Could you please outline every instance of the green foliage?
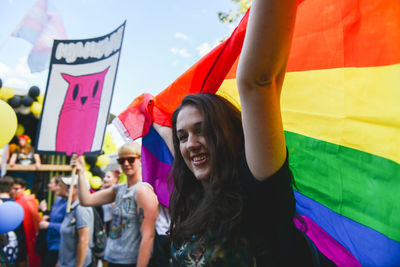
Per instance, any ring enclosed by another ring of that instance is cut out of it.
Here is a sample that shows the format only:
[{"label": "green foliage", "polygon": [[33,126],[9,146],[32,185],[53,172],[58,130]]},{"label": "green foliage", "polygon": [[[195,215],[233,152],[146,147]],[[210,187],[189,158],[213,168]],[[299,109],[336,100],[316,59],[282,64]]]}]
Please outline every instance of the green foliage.
[{"label": "green foliage", "polygon": [[222,23],[227,23],[225,22],[231,23],[235,22],[238,19],[242,17],[242,15],[246,13],[251,4],[251,0],[232,0],[236,6],[235,10],[231,10],[228,12],[219,12],[218,15],[219,18]]}]

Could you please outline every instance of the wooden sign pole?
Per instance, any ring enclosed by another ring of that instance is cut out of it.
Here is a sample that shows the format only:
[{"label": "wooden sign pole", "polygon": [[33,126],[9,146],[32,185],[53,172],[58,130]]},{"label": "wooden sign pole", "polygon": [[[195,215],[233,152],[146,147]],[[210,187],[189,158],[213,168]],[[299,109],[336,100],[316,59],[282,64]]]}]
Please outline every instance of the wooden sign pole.
[{"label": "wooden sign pole", "polygon": [[69,213],[70,211],[72,199],[73,187],[75,183],[76,175],[76,166],[73,166],[72,169],[71,180],[71,184],[69,190],[68,200],[67,205],[67,211],[65,212]]}]

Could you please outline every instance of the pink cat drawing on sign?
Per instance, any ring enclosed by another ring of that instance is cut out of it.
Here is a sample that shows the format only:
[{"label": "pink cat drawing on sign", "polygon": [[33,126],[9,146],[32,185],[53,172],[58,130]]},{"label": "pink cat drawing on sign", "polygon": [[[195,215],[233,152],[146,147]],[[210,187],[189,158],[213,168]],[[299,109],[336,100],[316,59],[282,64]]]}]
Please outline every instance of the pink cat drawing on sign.
[{"label": "pink cat drawing on sign", "polygon": [[74,153],[81,155],[86,152],[90,152],[95,134],[104,82],[105,76],[109,68],[108,66],[104,71],[97,73],[78,76],[73,76],[65,73],[61,73],[63,79],[69,83],[64,102],[59,117],[56,139],[56,150],[59,152],[64,152],[68,155]]}]

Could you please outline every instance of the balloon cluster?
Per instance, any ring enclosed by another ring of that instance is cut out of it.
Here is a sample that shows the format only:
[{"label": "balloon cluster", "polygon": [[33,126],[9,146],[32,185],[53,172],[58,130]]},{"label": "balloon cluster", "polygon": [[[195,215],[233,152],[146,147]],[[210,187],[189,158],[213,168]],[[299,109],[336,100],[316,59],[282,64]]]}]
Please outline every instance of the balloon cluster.
[{"label": "balloon cluster", "polygon": [[14,89],[8,87],[4,87],[1,78],[0,80],[0,100],[2,100],[8,104],[17,116],[18,123],[14,132],[13,136],[18,136],[26,133],[32,137],[34,137],[36,130],[38,120],[42,112],[44,97],[44,95],[40,93],[39,87],[35,86],[30,87],[27,94],[25,96],[15,95]]},{"label": "balloon cluster", "polygon": [[30,113],[31,113],[37,118],[39,118],[42,111],[43,103],[43,95],[40,94],[40,89],[36,86],[32,86],[29,90],[27,95],[20,97],[22,96],[15,95],[7,101],[16,111],[18,113],[26,115]]},{"label": "balloon cluster", "polygon": [[25,115],[32,113],[36,118],[39,118],[42,111],[44,96],[43,94],[40,94],[40,90],[38,86],[33,86],[28,90],[28,94],[24,96],[15,95],[14,90],[8,87],[2,87],[2,82],[0,78],[0,99],[8,102],[8,103],[17,113]]},{"label": "balloon cluster", "polygon": [[108,156],[104,154],[103,155],[95,156],[85,156],[85,166],[86,170],[85,172],[85,176],[88,180],[92,188],[96,190],[100,188],[102,184],[102,178],[104,178],[105,174],[102,170],[101,168],[106,166],[109,164],[110,160]]}]

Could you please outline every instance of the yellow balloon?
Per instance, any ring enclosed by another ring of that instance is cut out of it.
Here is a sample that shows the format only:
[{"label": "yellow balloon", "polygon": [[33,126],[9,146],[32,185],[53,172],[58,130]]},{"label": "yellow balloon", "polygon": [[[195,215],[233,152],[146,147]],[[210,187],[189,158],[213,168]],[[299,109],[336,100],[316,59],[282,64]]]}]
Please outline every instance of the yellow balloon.
[{"label": "yellow balloon", "polygon": [[2,87],[0,90],[0,98],[4,100],[7,100],[13,98],[15,94],[14,95],[14,90],[12,88],[6,87]]},{"label": "yellow balloon", "polygon": [[23,134],[24,134],[25,130],[24,126],[22,124],[18,124],[17,127],[15,134],[15,136],[19,136]]},{"label": "yellow balloon", "polygon": [[102,184],[102,179],[98,176],[93,176],[91,180],[89,181],[90,183],[91,188],[95,189],[96,190],[100,188]]},{"label": "yellow balloon", "polygon": [[106,166],[108,165],[110,160],[108,156],[104,154],[97,157],[96,165],[100,167]]},{"label": "yellow balloon", "polygon": [[44,94],[39,94],[39,95],[36,100],[38,102],[43,105],[44,98]]},{"label": "yellow balloon", "polygon": [[120,178],[118,182],[119,183],[126,183],[127,181],[127,179],[126,174],[122,173],[120,174]]},{"label": "yellow balloon", "polygon": [[30,107],[30,111],[35,115],[40,115],[42,111],[42,104],[38,103],[40,102],[34,101]]},{"label": "yellow balloon", "polygon": [[86,178],[87,179],[90,181],[93,176],[91,172],[90,171],[86,171],[85,170],[84,175]]},{"label": "yellow balloon", "polygon": [[12,138],[15,134],[17,127],[17,117],[12,107],[5,102],[1,100],[0,101],[0,148],[1,148],[8,144]]},{"label": "yellow balloon", "polygon": [[103,145],[103,148],[102,148],[106,155],[107,154],[112,154],[117,153],[118,149],[114,142],[113,142],[111,133],[109,132],[105,134]]}]

